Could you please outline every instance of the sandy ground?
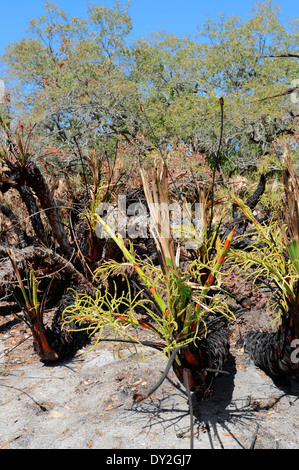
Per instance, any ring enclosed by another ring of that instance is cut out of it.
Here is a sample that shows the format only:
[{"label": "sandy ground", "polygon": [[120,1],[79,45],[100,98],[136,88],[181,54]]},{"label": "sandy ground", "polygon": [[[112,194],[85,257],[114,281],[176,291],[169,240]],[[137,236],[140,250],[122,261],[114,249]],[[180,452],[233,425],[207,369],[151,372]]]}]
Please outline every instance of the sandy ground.
[{"label": "sandy ground", "polygon": [[[153,396],[138,404],[133,403],[133,393],[145,390],[159,379],[166,366],[166,360],[160,356],[137,365],[132,356],[120,358],[114,356],[111,343],[102,343],[100,347],[86,354],[88,347],[79,351],[72,360],[52,367],[43,365],[32,351],[32,340],[22,341],[29,335],[25,325],[16,323],[13,316],[6,318],[0,334],[0,449],[190,449],[190,415],[186,393],[172,372]],[[206,400],[198,403],[193,398],[194,418],[194,449],[294,449],[298,447],[299,437],[299,380],[295,379],[279,386],[254,366],[241,349],[232,344],[231,353],[226,369],[229,374],[219,376],[213,395]]]}]

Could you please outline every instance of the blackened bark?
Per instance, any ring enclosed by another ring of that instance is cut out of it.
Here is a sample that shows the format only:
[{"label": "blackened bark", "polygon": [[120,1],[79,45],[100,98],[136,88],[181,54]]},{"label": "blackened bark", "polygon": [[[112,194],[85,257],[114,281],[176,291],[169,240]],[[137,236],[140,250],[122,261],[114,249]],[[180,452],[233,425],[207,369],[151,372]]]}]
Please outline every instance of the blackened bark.
[{"label": "blackened bark", "polygon": [[33,229],[37,237],[44,245],[48,246],[48,241],[43,224],[37,204],[34,196],[29,186],[26,186],[22,176],[22,172],[18,169],[13,170],[4,172],[1,176],[1,180],[0,191],[4,194],[11,189],[14,189],[18,191],[23,202],[26,206],[28,213],[30,217]]},{"label": "blackened bark", "polygon": [[190,343],[186,349],[182,349],[178,354],[180,366],[175,359],[173,363],[173,369],[180,382],[184,384],[184,368],[187,372],[190,389],[190,391],[194,392],[197,399],[200,400],[207,398],[214,390],[215,382],[217,375],[222,372],[229,355],[229,336],[227,328],[224,326],[219,329],[209,332],[206,338],[199,339],[195,342]]},{"label": "blackened bark", "polygon": [[57,241],[64,256],[68,259],[71,255],[72,251],[67,235],[61,222],[57,207],[54,200],[47,183],[38,167],[32,161],[24,168],[24,175],[27,182],[38,198],[40,202],[41,206],[44,210]]},{"label": "blackened bark", "polygon": [[48,246],[48,242],[45,231],[44,227],[36,201],[34,196],[31,191],[29,187],[25,186],[20,186],[16,188],[18,190],[22,200],[25,204],[30,217],[33,229],[37,237],[44,245]]},{"label": "blackened bark", "polygon": [[247,206],[252,210],[254,209],[258,202],[260,197],[264,193],[266,185],[266,177],[263,173],[260,177],[259,183],[256,189],[252,195],[247,201]]}]

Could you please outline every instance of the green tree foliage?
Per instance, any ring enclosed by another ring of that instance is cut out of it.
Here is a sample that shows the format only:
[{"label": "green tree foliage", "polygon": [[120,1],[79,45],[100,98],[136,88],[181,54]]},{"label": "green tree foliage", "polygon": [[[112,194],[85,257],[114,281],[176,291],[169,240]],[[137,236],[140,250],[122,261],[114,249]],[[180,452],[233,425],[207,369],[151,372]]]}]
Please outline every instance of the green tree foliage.
[{"label": "green tree foliage", "polygon": [[[214,21],[208,18],[200,28],[196,37],[180,37],[160,32],[132,43],[129,42],[132,25],[128,7],[118,2],[111,8],[94,5],[88,7],[86,19],[71,17],[50,2],[46,3],[44,16],[31,21],[27,37],[18,42],[10,44],[2,60],[5,68],[5,78],[11,89],[12,110],[23,118],[37,123],[37,129],[44,145],[58,145],[67,149],[71,156],[75,137],[83,148],[96,147],[105,144],[109,149],[121,134],[130,143],[143,133],[155,143],[149,125],[149,121],[161,145],[176,147],[183,142],[194,151],[204,153],[212,162],[217,151],[220,130],[219,119],[219,96],[224,98],[224,127],[222,153],[222,163],[234,169],[255,165],[258,157],[270,152],[277,139],[296,136],[295,118],[298,113],[298,104],[291,101],[290,94],[284,94],[299,75],[298,44],[298,21],[291,21],[286,27],[281,21],[279,8],[267,1],[256,5],[247,20],[234,16],[227,18],[220,16]],[[146,115],[139,110],[142,102]]]}]

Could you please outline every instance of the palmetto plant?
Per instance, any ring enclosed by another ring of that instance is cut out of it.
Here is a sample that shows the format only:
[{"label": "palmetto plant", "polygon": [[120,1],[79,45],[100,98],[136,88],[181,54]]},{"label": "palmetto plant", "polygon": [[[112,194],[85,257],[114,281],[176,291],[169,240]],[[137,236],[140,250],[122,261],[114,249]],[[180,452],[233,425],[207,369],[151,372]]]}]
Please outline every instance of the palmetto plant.
[{"label": "palmetto plant", "polygon": [[[168,180],[166,167],[153,169],[151,187],[146,173],[141,169],[144,190],[147,201],[154,230],[152,234],[158,252],[159,266],[154,265],[150,258],[138,258],[131,244],[126,244],[120,234],[116,234],[99,215],[97,220],[122,251],[125,261],[121,263],[111,260],[106,261],[95,271],[95,275],[102,284],[109,276],[119,274],[127,279],[127,288],[121,296],[100,289],[94,297],[77,294],[75,303],[64,311],[65,322],[89,323],[87,330],[92,334],[99,332],[97,342],[106,337],[106,332],[112,330],[114,339],[131,350],[136,344],[154,347],[170,361],[179,380],[185,384],[187,379],[189,387],[201,397],[207,396],[212,389],[216,374],[222,367],[227,350],[228,342],[227,337],[217,335],[221,323],[235,319],[230,311],[226,300],[221,294],[219,279],[219,273],[233,236],[233,231],[222,247],[215,233],[211,239],[204,238],[198,251],[198,257],[193,264],[191,271],[180,268],[179,245],[176,250],[170,226],[170,217],[167,209],[168,199]],[[125,274],[125,269],[132,269],[139,279],[140,291],[134,294],[131,288],[130,277]],[[153,341],[145,342],[140,339],[132,326],[143,329],[152,334]],[[134,397],[138,401],[149,394]],[[198,237],[194,229],[193,236]]]},{"label": "palmetto plant", "polygon": [[26,271],[26,279],[24,282],[15,261],[14,254],[12,250],[8,248],[7,251],[14,268],[15,274],[19,285],[20,293],[14,290],[13,295],[23,313],[23,318],[22,318],[29,327],[32,333],[35,349],[42,361],[48,363],[57,362],[59,355],[53,348],[51,338],[47,329],[44,324],[44,311],[48,293],[50,286],[50,282],[42,297],[41,301],[39,301],[38,288],[39,282],[36,278],[34,270],[31,265]]},{"label": "palmetto plant", "polygon": [[252,243],[247,251],[231,250],[229,255],[230,261],[239,266],[241,274],[245,274],[254,279],[255,287],[263,284],[272,290],[272,296],[269,300],[269,306],[274,307],[277,312],[278,331],[270,332],[265,331],[249,332],[244,339],[244,345],[258,367],[262,368],[270,377],[291,376],[299,373],[299,364],[293,354],[299,336],[299,215],[298,211],[299,193],[298,183],[287,148],[284,153],[284,159],[285,168],[282,173],[285,192],[285,197],[283,203],[283,211],[277,218],[273,217],[269,224],[261,224],[256,220],[248,207],[240,199],[234,198],[246,217],[255,227],[256,239]]}]

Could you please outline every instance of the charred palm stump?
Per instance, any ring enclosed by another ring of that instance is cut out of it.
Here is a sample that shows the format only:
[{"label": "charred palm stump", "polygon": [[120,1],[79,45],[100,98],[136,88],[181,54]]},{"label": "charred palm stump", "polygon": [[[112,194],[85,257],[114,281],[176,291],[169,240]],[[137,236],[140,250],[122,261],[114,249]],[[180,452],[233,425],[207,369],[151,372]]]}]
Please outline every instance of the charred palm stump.
[{"label": "charred palm stump", "polygon": [[[223,368],[229,354],[229,338],[227,330],[223,329],[216,330],[203,340],[198,340],[198,344],[187,345],[180,347],[174,349],[169,359],[166,369],[158,382],[146,392],[142,393],[136,393],[133,398],[134,402],[138,403],[152,395],[161,385],[167,376],[171,367],[172,367],[178,379],[186,388],[188,393],[193,392],[199,401],[208,397],[213,392],[216,378],[219,373],[224,373],[229,374]],[[163,350],[166,345],[154,345],[158,349]]]},{"label": "charred palm stump", "polygon": [[299,314],[294,308],[289,310],[288,315],[285,315],[278,331],[276,332],[258,332],[252,331],[247,334],[243,341],[244,350],[249,354],[255,365],[265,372],[270,378],[288,378],[299,375],[299,361],[296,355],[296,347],[298,347],[298,338],[297,325]]},{"label": "charred palm stump", "polygon": [[[79,328],[78,324],[72,323],[64,325],[63,312],[66,307],[73,304],[75,295],[72,291],[67,290],[63,295],[54,312],[55,313],[51,313],[49,321],[44,318],[50,314],[46,312],[37,316],[33,310],[30,313],[23,310],[22,314],[17,316],[24,321],[31,330],[33,342],[33,349],[39,357],[40,361],[47,365],[51,365],[68,359],[74,356],[78,350],[86,346],[92,340],[87,330],[80,330],[88,325],[81,324]],[[16,300],[20,298],[15,291],[14,295]],[[77,290],[80,292],[80,286]],[[22,304],[18,302],[20,307]]]},{"label": "charred palm stump", "polygon": [[180,351],[173,363],[173,369],[180,382],[184,385],[184,369],[187,370],[190,391],[194,392],[198,400],[205,399],[213,392],[217,375],[222,372],[229,353],[229,338],[228,331],[224,327],[208,334],[206,338],[198,339],[196,344],[192,343],[185,349]]}]

